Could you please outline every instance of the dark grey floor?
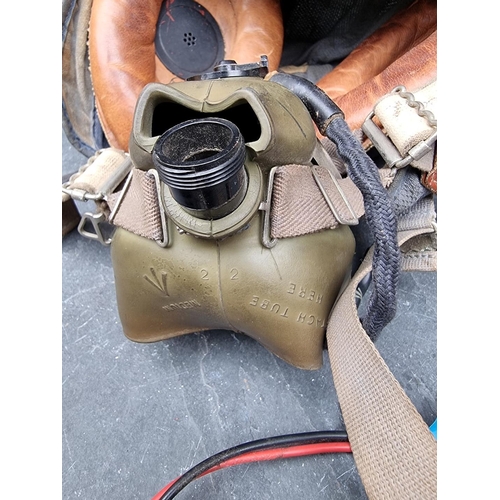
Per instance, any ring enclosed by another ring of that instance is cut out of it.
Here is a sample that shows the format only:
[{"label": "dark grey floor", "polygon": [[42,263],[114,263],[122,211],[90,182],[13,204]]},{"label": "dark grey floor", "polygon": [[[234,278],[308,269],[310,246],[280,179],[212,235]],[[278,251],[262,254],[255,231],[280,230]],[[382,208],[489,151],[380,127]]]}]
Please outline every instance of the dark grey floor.
[{"label": "dark grey floor", "polygon": [[[154,344],[136,344],[123,335],[115,301],[114,277],[108,248],[73,231],[62,240],[62,363],[63,418],[62,423],[62,499],[149,500],[168,482],[209,456],[226,448],[251,440],[275,435],[315,430],[344,429],[326,352],[322,369],[310,372],[293,368],[244,335],[218,331],[193,334]],[[366,497],[351,455],[337,454],[245,465],[219,471],[193,482],[176,498],[191,499],[362,499]],[[376,341],[379,351],[429,426],[437,418],[436,345],[436,273],[403,274],[400,286],[397,316]],[[63,134],[63,173],[73,172],[87,160],[72,148]]]}]

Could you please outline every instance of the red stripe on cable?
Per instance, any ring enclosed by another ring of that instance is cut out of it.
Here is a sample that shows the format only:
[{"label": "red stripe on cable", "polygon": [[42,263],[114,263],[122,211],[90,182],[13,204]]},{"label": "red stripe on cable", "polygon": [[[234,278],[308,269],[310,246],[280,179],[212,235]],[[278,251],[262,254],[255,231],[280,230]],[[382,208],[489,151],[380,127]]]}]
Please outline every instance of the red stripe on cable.
[{"label": "red stripe on cable", "polygon": [[[263,461],[304,456],[308,456],[316,454],[337,453],[348,453],[352,452],[349,442],[330,442],[328,443],[321,443],[286,447],[267,450],[263,450],[245,453],[239,456],[224,461],[201,474],[197,477],[201,477],[223,468],[249,463]],[[159,500],[179,478],[180,476],[171,482],[154,496],[151,500]]]}]

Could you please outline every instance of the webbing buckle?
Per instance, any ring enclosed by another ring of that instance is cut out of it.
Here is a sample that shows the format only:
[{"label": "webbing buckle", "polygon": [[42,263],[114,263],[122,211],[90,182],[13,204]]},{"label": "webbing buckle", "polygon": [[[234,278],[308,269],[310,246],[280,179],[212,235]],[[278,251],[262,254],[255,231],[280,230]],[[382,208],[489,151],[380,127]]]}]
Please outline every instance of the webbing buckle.
[{"label": "webbing buckle", "polygon": [[[105,237],[101,227],[103,223],[107,222],[104,213],[100,212],[95,213],[87,212],[82,215],[82,217],[78,226],[78,231],[81,235],[90,239],[99,241],[103,245],[107,246],[111,244],[112,238],[110,237]],[[85,227],[89,221],[95,232],[87,231],[85,228]]]},{"label": "webbing buckle", "polygon": [[[112,225],[115,217],[132,180],[133,172],[130,171],[116,203],[108,217],[102,211],[94,213],[88,212],[84,213],[78,227],[78,230],[81,235],[91,239],[96,240],[106,246],[111,245],[112,238],[104,236],[101,226],[105,223]],[[87,222],[90,222],[94,230],[94,232],[85,231],[85,226]],[[121,183],[119,181],[118,184],[108,193],[111,194],[116,187]],[[101,199],[106,199],[106,195]]]},{"label": "webbing buckle", "polygon": [[[313,157],[317,164],[311,166],[311,173],[326,202],[334,216],[341,225],[355,225],[359,224],[359,220],[347,197],[344,193],[339,183],[343,179],[331,156],[327,152],[320,141],[318,139],[313,153]],[[331,178],[332,184],[335,189],[340,196],[342,203],[348,214],[346,218],[343,216],[334,202],[330,197],[318,173],[318,168],[324,167]]]},{"label": "webbing buckle", "polygon": [[362,130],[369,139],[380,154],[389,168],[393,168],[400,169],[407,166],[413,162],[418,160],[433,150],[432,146],[437,141],[437,130],[432,133],[428,138],[420,142],[410,149],[403,157],[393,143],[373,120],[376,112],[372,111],[365,120],[362,126]]},{"label": "webbing buckle", "polygon": [[359,220],[353,208],[343,191],[336,176],[332,172],[330,169],[326,169],[331,179],[333,185],[339,195],[344,207],[349,215],[345,216],[341,214],[338,208],[330,197],[318,173],[319,166],[313,165],[311,168],[312,175],[327,204],[334,216],[341,225],[359,225]]},{"label": "webbing buckle", "polygon": [[119,185],[124,180],[131,170],[133,165],[129,155],[128,154],[120,164],[103,184],[97,192],[93,193],[83,189],[69,187],[86,171],[83,170],[76,175],[72,177],[69,181],[62,184],[62,192],[68,195],[73,199],[79,201],[104,201],[108,195],[114,192]]},{"label": "webbing buckle", "polygon": [[264,212],[263,226],[262,237],[262,243],[266,248],[270,249],[274,247],[277,243],[277,239],[271,237],[271,223],[270,219],[271,215],[271,209],[272,195],[274,184],[274,180],[275,174],[278,168],[277,165],[270,170],[269,175],[266,200],[261,202],[258,209]]},{"label": "webbing buckle", "polygon": [[[120,196],[116,205],[108,217],[105,214],[103,210],[99,210],[95,213],[87,212],[83,214],[78,227],[78,231],[81,235],[90,239],[95,240],[106,246],[110,245],[112,238],[104,235],[102,227],[104,223],[112,224],[115,215],[131,180],[133,163],[127,154],[120,163],[100,186],[95,192],[80,188],[69,187],[75,184],[78,180],[96,160],[104,150],[100,150],[93,159],[92,159],[66,182],[62,184],[62,192],[69,196],[74,200],[83,202],[92,201],[96,203],[102,203],[106,202],[108,198],[121,184],[128,176]],[[88,222],[94,231],[87,230]],[[88,184],[92,185],[93,181],[87,179]]]}]

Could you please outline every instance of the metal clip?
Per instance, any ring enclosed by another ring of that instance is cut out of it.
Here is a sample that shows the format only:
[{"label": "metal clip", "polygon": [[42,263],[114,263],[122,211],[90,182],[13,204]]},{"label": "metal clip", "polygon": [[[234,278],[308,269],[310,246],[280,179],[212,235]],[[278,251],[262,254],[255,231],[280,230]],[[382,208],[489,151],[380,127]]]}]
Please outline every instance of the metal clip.
[{"label": "metal clip", "polygon": [[79,201],[100,201],[104,199],[104,194],[100,192],[95,194],[90,193],[82,189],[74,188],[67,188],[72,182],[67,182],[62,185],[62,192],[68,195],[73,199]]},{"label": "metal clip", "polygon": [[[331,156],[327,152],[319,140],[317,140],[313,156],[318,164],[311,167],[312,174],[329,207],[333,214],[340,224],[349,225],[355,225],[359,224],[359,220],[348,200],[341,188],[339,182],[342,178],[339,168]],[[317,171],[319,167],[319,165],[327,170],[337,191],[340,195],[351,217],[350,219],[346,219],[341,216],[325,189]]]},{"label": "metal clip", "polygon": [[[75,200],[100,202],[107,201],[108,196],[114,192],[127,176],[127,180],[115,206],[109,216],[107,221],[104,212],[90,213],[91,212],[84,213],[78,226],[78,230],[81,235],[90,239],[99,241],[103,245],[110,245],[112,238],[104,236],[101,225],[106,222],[112,223],[131,181],[133,164],[128,154],[102,185],[99,191],[95,193],[91,193],[82,189],[76,188],[70,188],[69,186],[74,183],[75,179],[65,182],[62,186],[62,191]],[[82,168],[76,179],[85,172],[84,168],[90,167],[95,160]],[[85,227],[88,221],[92,225],[94,232],[87,231]],[[102,154],[102,150],[97,154]]]},{"label": "metal clip", "polygon": [[430,135],[426,140],[422,141],[409,150],[403,158],[393,143],[375,123],[372,118],[376,115],[373,110],[368,116],[362,126],[362,130],[379,152],[382,157],[389,168],[394,168],[399,169],[407,166],[414,161],[418,160],[431,151],[432,151],[432,145],[437,141],[437,130]]},{"label": "metal clip", "polygon": [[69,187],[74,181],[65,182],[62,186],[63,193],[67,194],[72,198],[78,201],[100,201],[105,200],[108,195],[114,192],[119,185],[124,180],[131,170],[133,166],[130,156],[127,155],[121,163],[105,182],[97,193],[91,193],[82,189]]},{"label": "metal clip", "polygon": [[267,191],[267,196],[266,201],[261,202],[259,206],[259,210],[262,210],[264,213],[263,228],[262,239],[262,244],[267,248],[273,248],[277,242],[277,238],[271,238],[270,217],[272,194],[275,174],[278,167],[273,167],[270,171],[269,175]]},{"label": "metal clip", "polygon": [[163,237],[161,241],[155,240],[159,246],[164,248],[168,246],[170,242],[167,220],[165,212],[163,206],[162,199],[161,184],[159,178],[158,173],[155,169],[151,169],[147,172],[155,177],[155,183],[157,190],[158,204],[158,208],[160,213],[160,217]]},{"label": "metal clip", "polygon": [[337,179],[331,171],[330,169],[326,169],[338,193],[339,193],[344,204],[351,216],[351,218],[347,219],[342,216],[337,209],[325,189],[317,171],[320,167],[314,164],[311,168],[312,174],[331,211],[340,224],[347,225],[355,225],[359,224],[359,220],[356,214],[344,193]]},{"label": "metal clip", "polygon": [[[328,153],[320,141],[316,138],[316,144],[313,153],[313,157],[317,164],[325,167],[329,171],[331,176],[341,180],[342,176],[338,168],[339,168],[335,163],[332,157]],[[341,161],[340,159],[337,161]]]},{"label": "metal clip", "polygon": [[[100,227],[102,223],[106,222],[106,217],[102,212],[93,214],[93,213],[88,212],[84,213],[82,217],[78,227],[78,231],[81,235],[93,240],[96,240],[106,246],[110,245],[112,240],[111,238],[105,238],[102,231]],[[94,229],[93,233],[85,230],[85,226],[88,220]]]}]

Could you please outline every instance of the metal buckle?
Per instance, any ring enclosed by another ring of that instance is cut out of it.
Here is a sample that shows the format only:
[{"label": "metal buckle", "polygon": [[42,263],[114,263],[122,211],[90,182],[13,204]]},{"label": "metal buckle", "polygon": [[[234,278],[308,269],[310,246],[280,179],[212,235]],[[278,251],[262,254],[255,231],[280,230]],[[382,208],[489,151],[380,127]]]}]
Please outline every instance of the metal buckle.
[{"label": "metal buckle", "polygon": [[344,193],[342,190],[337,178],[334,175],[330,169],[326,169],[330,176],[334,186],[341,197],[344,204],[351,216],[351,219],[346,219],[340,214],[326,191],[318,174],[316,169],[321,168],[317,165],[313,165],[311,168],[312,174],[331,211],[340,224],[347,225],[359,225],[359,220],[356,214]]},{"label": "metal buckle", "polygon": [[341,174],[338,169],[333,160],[319,140],[320,139],[316,139],[315,147],[313,153],[313,157],[316,161],[318,165],[325,167],[329,171],[331,176],[340,179],[342,178]]},{"label": "metal buckle", "polygon": [[68,195],[73,199],[79,201],[100,201],[104,199],[104,194],[100,192],[95,194],[90,193],[87,191],[81,189],[71,188],[67,187],[72,183],[68,181],[62,185],[62,192]]},{"label": "metal buckle", "polygon": [[271,203],[274,180],[275,174],[278,167],[273,167],[269,173],[266,201],[261,202],[258,209],[264,212],[263,228],[262,239],[262,244],[267,248],[273,248],[277,242],[277,238],[271,238],[270,219]]},{"label": "metal buckle", "polygon": [[378,126],[373,120],[376,112],[372,111],[365,120],[362,126],[362,130],[379,152],[389,168],[394,168],[399,169],[407,166],[414,161],[418,160],[428,153],[432,151],[432,145],[437,141],[437,130],[430,135],[426,140],[422,141],[409,150],[403,158],[393,143]]},{"label": "metal buckle", "polygon": [[[313,176],[328,205],[334,216],[339,222],[340,224],[349,225],[355,225],[359,224],[359,220],[354,211],[347,198],[343,192],[339,183],[342,178],[342,176],[332,158],[327,152],[321,142],[317,139],[316,145],[313,153],[313,157],[319,165],[313,165],[311,169]],[[325,189],[317,172],[319,166],[325,168],[328,172],[337,191],[340,195],[347,209],[351,215],[351,219],[344,219],[339,213]]]},{"label": "metal buckle", "polygon": [[[97,213],[92,213],[88,212],[84,213],[78,226],[78,231],[81,235],[93,240],[97,240],[104,245],[107,246],[111,244],[112,238],[105,238],[101,229],[101,224],[106,222],[106,218],[103,212]],[[85,226],[88,220],[91,224],[94,229],[94,233],[85,230]]]},{"label": "metal buckle", "polygon": [[[102,186],[99,192],[95,193],[90,193],[82,189],[74,188],[68,188],[74,181],[68,181],[62,185],[62,191],[73,199],[79,201],[90,201],[99,202],[106,201],[108,196],[113,193],[116,189],[128,175],[126,182],[116,204],[107,220],[105,214],[102,212],[91,213],[87,212],[83,214],[78,227],[78,231],[81,235],[90,239],[95,240],[106,246],[110,245],[112,237],[105,237],[101,228],[102,224],[107,222],[111,225],[131,181],[133,164],[128,154],[117,168],[116,168]],[[85,228],[89,221],[95,232],[89,232]],[[83,170],[80,175],[84,173]]]},{"label": "metal buckle", "polygon": [[161,186],[159,178],[158,173],[155,169],[151,169],[147,172],[155,177],[155,183],[157,190],[158,204],[158,208],[160,213],[161,225],[162,229],[163,239],[159,241],[155,240],[159,246],[164,248],[168,246],[170,242],[168,227],[166,216],[163,206],[162,199]]},{"label": "metal buckle", "polygon": [[127,155],[118,167],[106,181],[101,188],[99,192],[95,193],[91,193],[82,189],[74,188],[68,188],[74,181],[68,181],[62,185],[62,189],[63,193],[67,194],[72,198],[78,201],[100,201],[105,200],[107,196],[113,192],[126,177],[131,170],[133,165],[129,155]]}]

